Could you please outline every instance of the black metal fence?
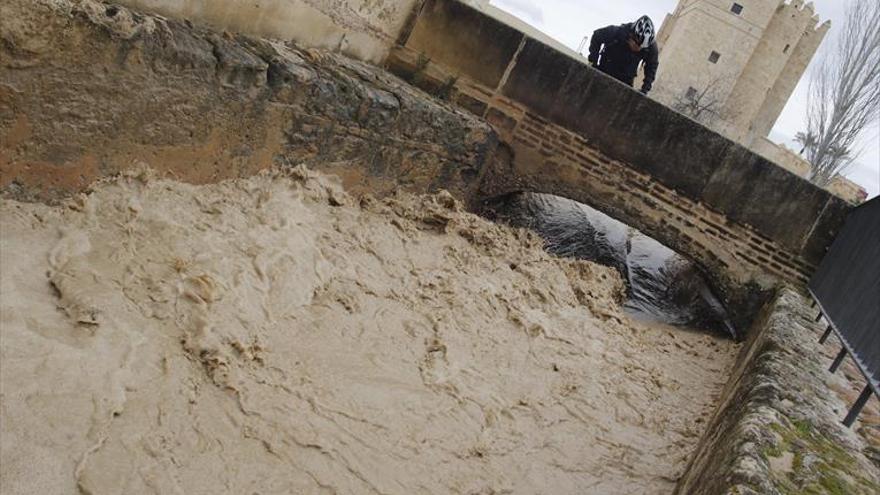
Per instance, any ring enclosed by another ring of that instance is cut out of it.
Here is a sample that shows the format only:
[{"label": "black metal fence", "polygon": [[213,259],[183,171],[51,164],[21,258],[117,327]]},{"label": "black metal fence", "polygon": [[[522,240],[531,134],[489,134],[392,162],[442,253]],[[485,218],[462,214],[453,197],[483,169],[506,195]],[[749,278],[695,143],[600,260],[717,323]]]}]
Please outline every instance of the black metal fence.
[{"label": "black metal fence", "polygon": [[824,316],[830,326],[822,338],[823,343],[833,330],[844,345],[832,367],[831,372],[836,371],[847,354],[852,356],[865,376],[868,383],[859,399],[844,422],[851,426],[872,392],[880,396],[880,296],[880,198],[876,198],[854,210],[849,216],[843,228],[809,284],[810,291],[819,305],[821,312],[817,320]]}]

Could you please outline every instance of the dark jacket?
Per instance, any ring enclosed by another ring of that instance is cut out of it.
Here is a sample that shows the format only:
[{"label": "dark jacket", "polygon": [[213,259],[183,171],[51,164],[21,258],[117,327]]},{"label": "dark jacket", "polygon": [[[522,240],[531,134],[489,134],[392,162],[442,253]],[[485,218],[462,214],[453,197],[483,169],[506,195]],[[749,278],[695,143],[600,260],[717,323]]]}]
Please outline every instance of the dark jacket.
[{"label": "dark jacket", "polygon": [[632,29],[632,24],[625,24],[618,26],[609,26],[595,31],[592,36],[589,51],[588,61],[600,70],[624,83],[632,86],[634,82],[640,61],[645,63],[644,71],[645,75],[641,91],[646,93],[651,89],[659,63],[658,59],[659,53],[656,43],[652,43],[649,47],[637,52],[630,51],[627,41]]}]

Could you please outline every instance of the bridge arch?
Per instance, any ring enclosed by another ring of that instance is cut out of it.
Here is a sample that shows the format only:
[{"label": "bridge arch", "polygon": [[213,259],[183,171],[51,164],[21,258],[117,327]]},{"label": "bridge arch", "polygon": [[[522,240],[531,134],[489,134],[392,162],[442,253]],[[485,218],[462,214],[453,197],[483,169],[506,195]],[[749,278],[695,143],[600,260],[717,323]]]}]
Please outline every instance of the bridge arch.
[{"label": "bridge arch", "polygon": [[730,309],[739,317],[738,326],[745,328],[768,294],[781,283],[803,288],[840,228],[851,205],[707,128],[587,66],[583,61],[548,45],[465,2],[454,0],[426,0],[397,47],[392,50],[385,65],[393,72],[489,122],[500,136],[503,151],[482,175],[477,200],[522,191],[556,195],[586,204],[646,233],[702,266]]}]

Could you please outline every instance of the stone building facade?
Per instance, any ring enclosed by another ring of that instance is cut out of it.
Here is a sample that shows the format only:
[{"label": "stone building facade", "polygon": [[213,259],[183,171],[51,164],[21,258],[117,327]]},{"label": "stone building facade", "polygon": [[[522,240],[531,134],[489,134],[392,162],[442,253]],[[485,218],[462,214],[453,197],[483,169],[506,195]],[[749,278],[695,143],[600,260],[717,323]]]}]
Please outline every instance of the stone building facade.
[{"label": "stone building facade", "polygon": [[[674,12],[666,16],[657,38],[661,50],[660,67],[652,96],[663,103],[691,116],[731,139],[800,176],[808,177],[810,164],[790,149],[771,141],[767,137],[829,29],[830,21],[820,22],[812,4],[799,0],[680,0]],[[829,190],[852,202],[862,202],[865,190],[839,176]]]},{"label": "stone building facade", "polygon": [[660,63],[654,95],[659,101],[675,108],[694,101],[700,107],[707,107],[699,119],[734,140],[748,145],[767,136],[830,27],[827,21],[820,25],[812,5],[799,0],[787,2],[783,0],[680,0],[674,12],[667,16],[658,34],[658,43],[661,49]]}]

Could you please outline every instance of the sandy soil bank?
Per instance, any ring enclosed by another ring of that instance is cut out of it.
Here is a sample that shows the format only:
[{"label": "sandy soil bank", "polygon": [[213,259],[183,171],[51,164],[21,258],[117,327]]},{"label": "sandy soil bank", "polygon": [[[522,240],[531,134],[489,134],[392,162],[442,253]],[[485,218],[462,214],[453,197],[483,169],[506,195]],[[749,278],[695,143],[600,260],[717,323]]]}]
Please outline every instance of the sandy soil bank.
[{"label": "sandy soil bank", "polygon": [[204,187],[151,179],[146,172],[97,186],[94,192],[56,208],[4,200],[0,205],[2,268],[0,279],[0,432],[2,493],[336,493],[596,493],[669,493],[697,441],[733,361],[736,345],[715,337],[628,321],[619,306],[622,283],[613,270],[588,263],[555,259],[544,253],[536,235],[491,224],[465,212],[447,195],[352,199],[328,178],[302,169]]}]

